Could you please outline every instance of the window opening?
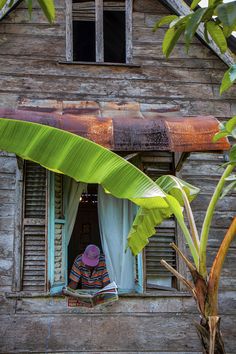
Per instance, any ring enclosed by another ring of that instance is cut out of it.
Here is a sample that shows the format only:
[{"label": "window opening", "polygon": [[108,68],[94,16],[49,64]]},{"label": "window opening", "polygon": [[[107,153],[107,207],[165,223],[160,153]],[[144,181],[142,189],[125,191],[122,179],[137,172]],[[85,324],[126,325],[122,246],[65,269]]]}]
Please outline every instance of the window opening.
[{"label": "window opening", "polygon": [[73,61],[96,62],[96,40],[95,17],[95,1],[86,2],[84,1],[73,1]]},{"label": "window opening", "polygon": [[125,11],[104,11],[103,17],[104,19],[104,62],[110,62],[125,63],[126,58],[125,57]]},{"label": "window opening", "polygon": [[[122,1],[109,1],[97,0],[93,1],[73,0],[72,3],[72,9],[67,5],[72,12],[72,35],[68,35],[67,41],[71,41],[71,49],[68,43],[68,52],[67,57],[69,60],[85,62],[96,62],[127,63],[131,62],[131,43],[132,21],[132,4],[130,0]],[[67,28],[70,28],[69,23]]]},{"label": "window opening", "polygon": [[97,200],[98,186],[90,183],[87,187],[87,193],[82,193],[80,202],[74,227],[68,247],[68,277],[74,261],[77,256],[83,252],[87,245],[94,244],[98,246],[102,252],[101,240],[100,237],[98,217],[97,204]]}]

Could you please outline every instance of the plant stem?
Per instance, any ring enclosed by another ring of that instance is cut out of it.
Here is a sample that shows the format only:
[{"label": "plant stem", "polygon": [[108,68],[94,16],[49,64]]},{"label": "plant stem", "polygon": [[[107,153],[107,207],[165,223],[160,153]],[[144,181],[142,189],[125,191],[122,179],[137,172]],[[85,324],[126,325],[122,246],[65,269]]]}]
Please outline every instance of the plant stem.
[{"label": "plant stem", "polygon": [[208,284],[208,309],[209,315],[214,316],[218,315],[218,292],[220,276],[221,272],[224,262],[226,256],[229,248],[232,242],[236,236],[236,217],[235,217],[232,222],[222,242],[214,261],[210,272]]},{"label": "plant stem", "polygon": [[213,216],[217,202],[219,199],[225,183],[225,179],[230,175],[234,168],[235,168],[236,164],[232,164],[228,165],[220,179],[217,186],[216,187],[208,207],[207,210],[203,224],[202,229],[200,243],[200,256],[199,273],[205,278],[207,277],[206,258],[206,251],[209,231]]}]

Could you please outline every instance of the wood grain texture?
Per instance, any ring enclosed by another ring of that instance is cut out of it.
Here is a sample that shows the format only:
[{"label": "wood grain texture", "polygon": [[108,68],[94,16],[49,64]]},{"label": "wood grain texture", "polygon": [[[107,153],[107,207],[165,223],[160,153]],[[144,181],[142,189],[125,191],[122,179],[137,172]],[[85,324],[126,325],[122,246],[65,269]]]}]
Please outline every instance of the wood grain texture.
[{"label": "wood grain texture", "polygon": [[[46,108],[48,103],[59,110],[63,101],[68,100],[68,107],[81,101],[91,101],[108,103],[115,100],[119,105],[135,101],[144,106],[151,105],[154,110],[178,110],[183,116],[212,114],[222,120],[236,114],[236,89],[219,97],[218,92],[221,78],[227,67],[212,51],[195,38],[188,57],[185,52],[183,41],[179,42],[170,59],[166,60],[162,53],[161,43],[165,32],[165,26],[153,34],[152,29],[155,21],[171,12],[157,0],[133,0],[132,51],[132,63],[139,64],[140,68],[82,65],[63,65],[58,62],[71,59],[70,48],[66,48],[66,9],[64,0],[56,0],[56,22],[49,26],[37,3],[30,21],[24,1],[9,15],[0,24],[0,106],[14,108],[30,105],[33,107],[36,99],[41,108]],[[199,343],[191,320],[199,320],[195,304],[189,296],[158,296],[126,298],[121,297],[119,302],[111,306],[91,310],[74,308],[69,309],[64,298],[44,298],[40,297],[6,298],[4,292],[12,292],[13,268],[13,255],[20,246],[14,236],[16,225],[14,210],[16,181],[14,156],[0,153],[0,295],[0,349],[1,353],[26,351],[30,352],[58,352],[83,353],[89,352],[104,353],[154,353],[161,354],[165,353],[200,354]],[[223,162],[222,156],[216,155],[193,154],[183,166],[182,177],[191,183],[201,187],[200,197],[192,204],[199,227],[207,204],[221,171],[218,166]],[[235,354],[236,316],[235,250],[236,245],[234,241],[224,266],[221,285],[220,312],[223,316],[222,327],[226,342],[226,351],[230,354]],[[209,237],[209,265],[212,260],[230,220],[236,211],[235,196],[230,196],[227,201],[223,199],[219,205]],[[181,238],[180,242],[185,248],[185,241]],[[72,334],[72,342],[69,337],[68,332]]]}]

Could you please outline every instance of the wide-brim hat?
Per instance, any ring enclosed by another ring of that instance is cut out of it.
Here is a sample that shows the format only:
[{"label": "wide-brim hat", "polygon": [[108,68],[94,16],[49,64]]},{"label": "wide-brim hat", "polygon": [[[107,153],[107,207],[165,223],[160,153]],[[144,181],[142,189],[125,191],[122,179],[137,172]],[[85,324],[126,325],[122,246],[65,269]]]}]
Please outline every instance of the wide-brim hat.
[{"label": "wide-brim hat", "polygon": [[100,249],[95,245],[91,244],[87,246],[83,254],[82,255],[82,262],[86,265],[94,267],[98,265],[99,261],[100,253]]}]

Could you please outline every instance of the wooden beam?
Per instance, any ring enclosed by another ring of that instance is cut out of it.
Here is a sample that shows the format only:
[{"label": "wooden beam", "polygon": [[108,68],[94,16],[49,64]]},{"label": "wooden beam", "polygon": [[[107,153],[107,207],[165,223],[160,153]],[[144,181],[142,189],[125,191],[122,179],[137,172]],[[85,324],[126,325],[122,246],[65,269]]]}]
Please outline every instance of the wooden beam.
[{"label": "wooden beam", "polygon": [[133,2],[132,0],[126,0],[126,4],[125,5],[126,9],[125,13],[126,21],[126,63],[132,63],[132,59],[133,55],[132,54],[132,28]]},{"label": "wooden beam", "polygon": [[[204,27],[201,23],[197,31],[197,35],[201,38],[202,41],[206,43],[206,45],[212,49],[223,62],[229,66],[231,66],[235,62],[233,53],[229,50],[226,53],[222,54],[217,46],[210,36],[209,37],[210,40],[209,43],[205,40],[204,33]],[[166,5],[174,11],[177,15],[181,16],[185,16],[193,12],[190,8],[184,1],[174,0],[161,0],[161,1],[165,7]]]},{"label": "wooden beam", "polygon": [[70,62],[73,61],[73,31],[72,12],[72,0],[65,0],[66,12],[66,60]]},{"label": "wooden beam", "polygon": [[16,191],[15,214],[14,239],[13,260],[14,258],[13,269],[13,276],[12,291],[21,291],[22,273],[22,217],[23,193],[23,161],[21,158],[17,158],[16,181]]},{"label": "wooden beam", "polygon": [[96,22],[96,62],[104,62],[104,48],[103,21],[103,0],[95,0],[95,4]]}]

